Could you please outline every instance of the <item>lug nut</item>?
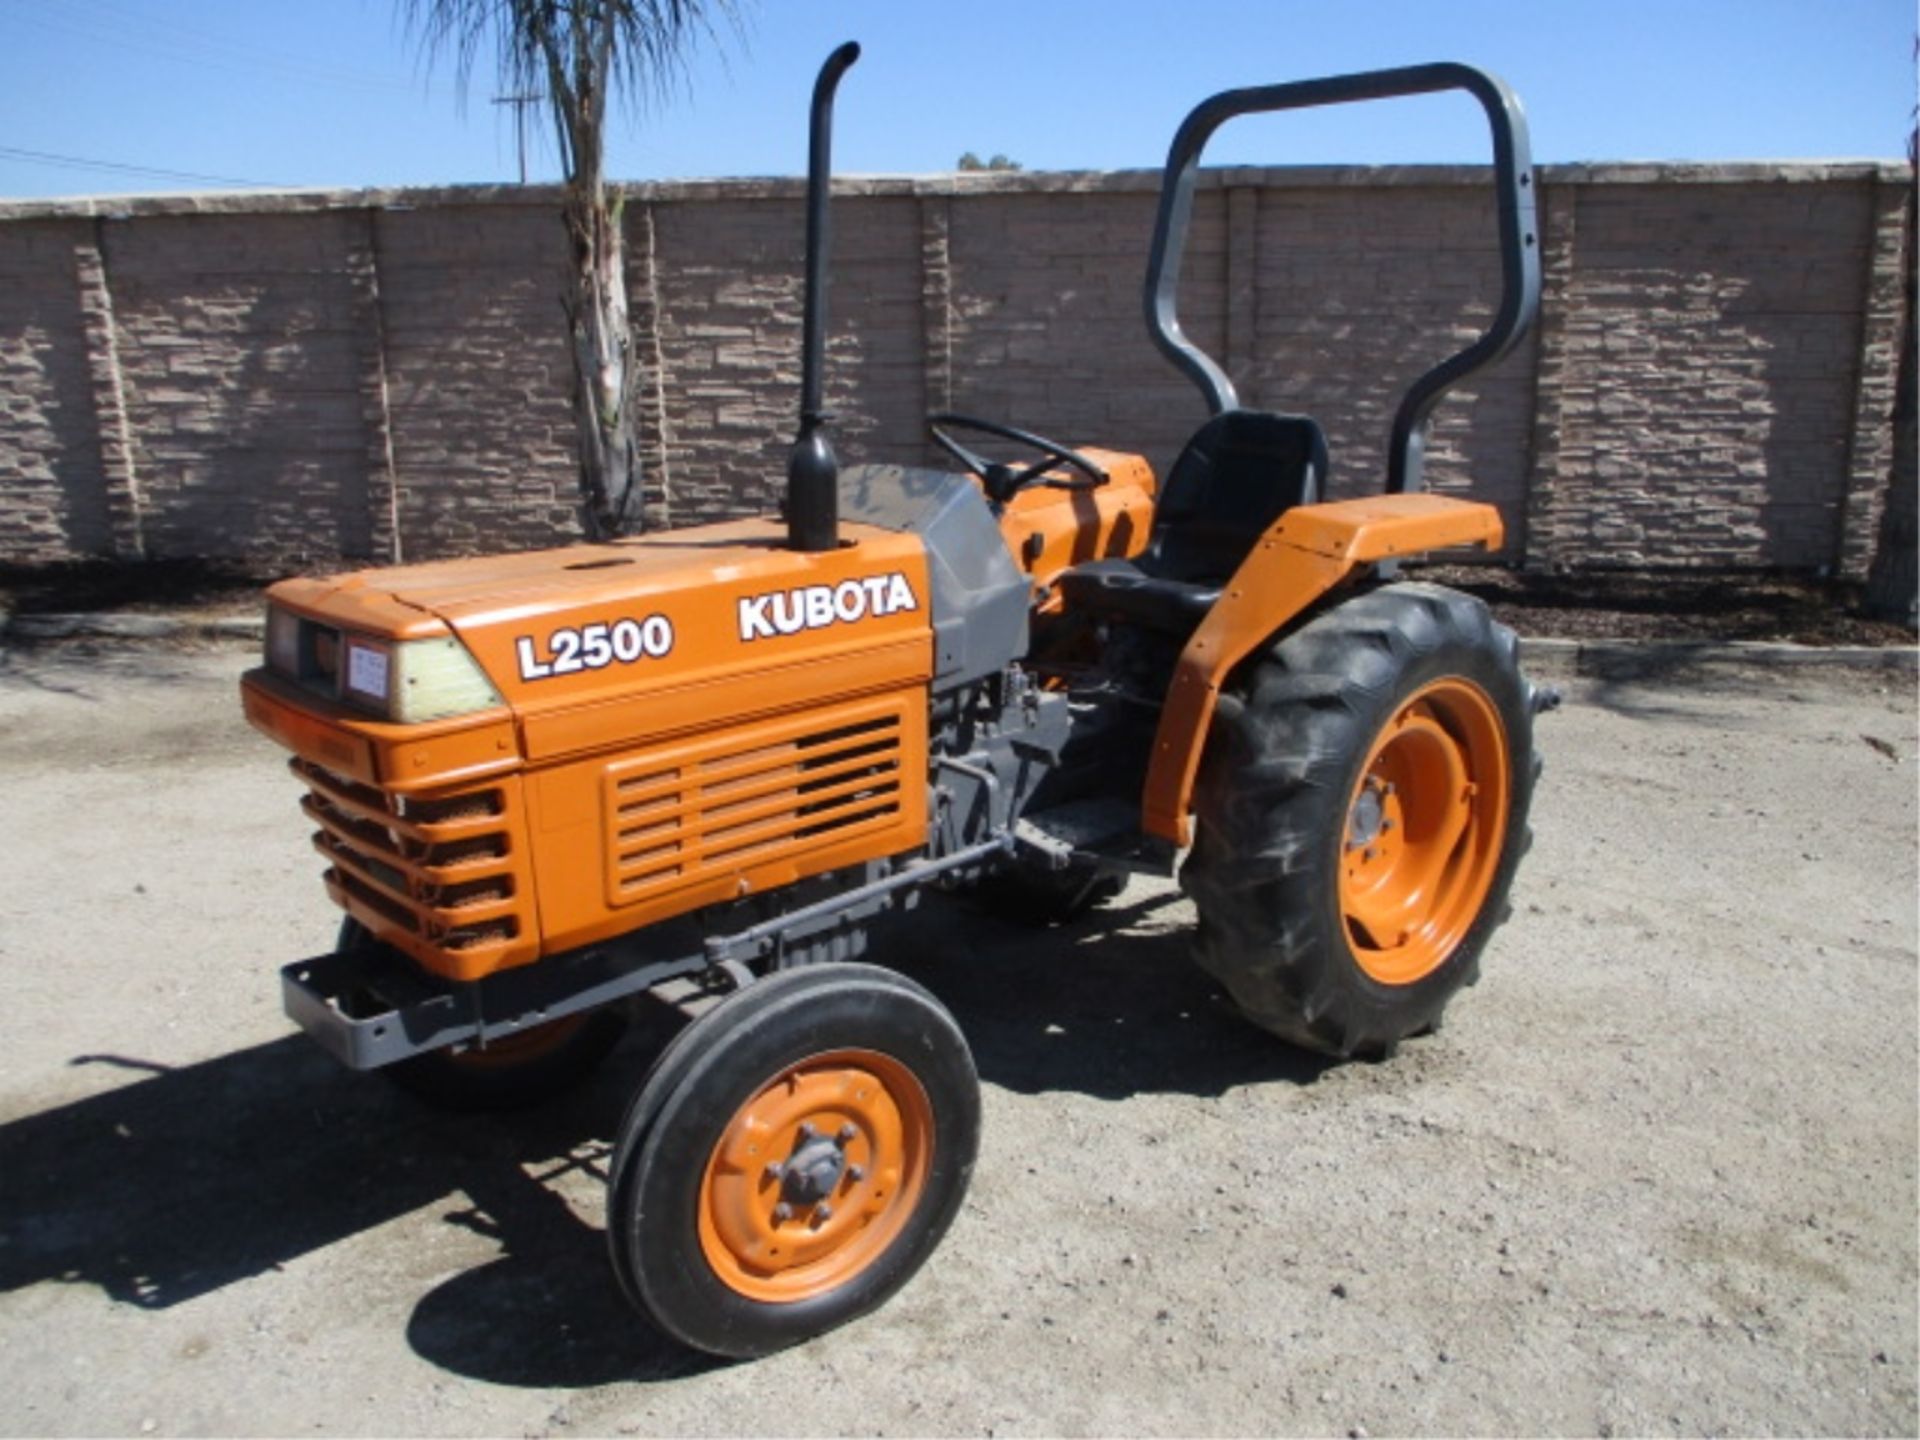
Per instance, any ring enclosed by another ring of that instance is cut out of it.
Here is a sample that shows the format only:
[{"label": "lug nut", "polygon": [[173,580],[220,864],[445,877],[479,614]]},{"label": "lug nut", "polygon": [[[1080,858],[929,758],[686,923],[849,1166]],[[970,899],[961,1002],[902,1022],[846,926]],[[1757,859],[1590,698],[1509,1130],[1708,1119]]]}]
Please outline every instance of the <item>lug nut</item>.
[{"label": "lug nut", "polygon": [[784,1222],[792,1218],[793,1211],[791,1205],[783,1201],[774,1206],[773,1217],[776,1223]]},{"label": "lug nut", "polygon": [[863,1180],[866,1174],[864,1167],[857,1164],[848,1165],[846,1173],[848,1180],[853,1183],[857,1183]]},{"label": "lug nut", "polygon": [[813,1214],[813,1223],[817,1225],[822,1224],[831,1219],[833,1211],[830,1205],[823,1202],[815,1207]]},{"label": "lug nut", "polygon": [[782,1178],[785,1172],[785,1166],[779,1162],[770,1162],[763,1171],[764,1179],[776,1181]]},{"label": "lug nut", "polygon": [[858,1133],[857,1128],[851,1123],[845,1123],[837,1133],[836,1139],[842,1146],[854,1139]]},{"label": "lug nut", "polygon": [[798,1137],[803,1143],[812,1141],[818,1137],[818,1132],[811,1122],[803,1122],[798,1128]]}]

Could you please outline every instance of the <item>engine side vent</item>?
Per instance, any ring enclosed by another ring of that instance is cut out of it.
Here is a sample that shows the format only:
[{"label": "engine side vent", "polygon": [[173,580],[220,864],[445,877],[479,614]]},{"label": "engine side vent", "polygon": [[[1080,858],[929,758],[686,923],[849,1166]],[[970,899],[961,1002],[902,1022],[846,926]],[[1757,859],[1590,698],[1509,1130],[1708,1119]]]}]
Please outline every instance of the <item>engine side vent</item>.
[{"label": "engine side vent", "polygon": [[910,798],[906,786],[924,786],[924,776],[909,767],[909,718],[900,700],[886,700],[844,705],[635,756],[608,766],[603,789],[609,833],[607,850],[609,903],[620,905],[798,856],[821,847],[900,825]]}]

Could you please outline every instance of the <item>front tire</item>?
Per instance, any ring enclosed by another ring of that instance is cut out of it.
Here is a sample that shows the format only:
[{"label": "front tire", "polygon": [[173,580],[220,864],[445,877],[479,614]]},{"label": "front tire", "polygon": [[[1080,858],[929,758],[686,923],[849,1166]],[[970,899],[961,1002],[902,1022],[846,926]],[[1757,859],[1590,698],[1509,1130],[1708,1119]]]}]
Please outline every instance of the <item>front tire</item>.
[{"label": "front tire", "polygon": [[693,1348],[732,1358],[754,1358],[802,1341],[873,1310],[904,1285],[934,1250],[962,1204],[977,1150],[980,1108],[977,1075],[964,1039],[949,1013],[925,990],[900,975],[867,965],[821,964],[759,979],[695,1021],[663,1053],[623,1121],[610,1172],[607,1225],[612,1264],[626,1296],[665,1332]]},{"label": "front tire", "polygon": [[1455,992],[1477,979],[1480,954],[1505,913],[1513,873],[1530,840],[1527,818],[1539,762],[1532,740],[1532,694],[1518,667],[1516,638],[1471,597],[1437,586],[1400,582],[1341,603],[1270,647],[1221,699],[1195,787],[1196,841],[1180,880],[1198,909],[1197,958],[1252,1020],[1293,1043],[1336,1056],[1387,1056],[1403,1038],[1434,1028]]}]

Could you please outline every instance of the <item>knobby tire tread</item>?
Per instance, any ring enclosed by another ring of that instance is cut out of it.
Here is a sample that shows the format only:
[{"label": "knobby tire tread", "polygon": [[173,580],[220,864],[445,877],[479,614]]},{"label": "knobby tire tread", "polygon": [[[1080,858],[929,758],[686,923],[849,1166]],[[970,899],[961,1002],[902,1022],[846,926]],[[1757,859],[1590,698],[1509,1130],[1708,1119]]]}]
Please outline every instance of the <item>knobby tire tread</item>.
[{"label": "knobby tire tread", "polygon": [[[1194,955],[1251,1020],[1294,1044],[1339,1057],[1390,1055],[1403,1038],[1438,1028],[1443,1011],[1458,990],[1477,981],[1480,956],[1493,931],[1509,912],[1508,893],[1516,865],[1530,843],[1527,816],[1541,761],[1533,742],[1533,695],[1519,668],[1517,638],[1472,597],[1431,584],[1404,582],[1374,588],[1336,605],[1273,643],[1244,666],[1220,701],[1195,786],[1196,841],[1179,879],[1199,912]],[[1463,940],[1432,973],[1407,985],[1384,985],[1368,977],[1352,956],[1337,896],[1346,807],[1371,742],[1408,694],[1445,675],[1471,679],[1492,698],[1506,731],[1511,785],[1504,843],[1490,889]]]}]

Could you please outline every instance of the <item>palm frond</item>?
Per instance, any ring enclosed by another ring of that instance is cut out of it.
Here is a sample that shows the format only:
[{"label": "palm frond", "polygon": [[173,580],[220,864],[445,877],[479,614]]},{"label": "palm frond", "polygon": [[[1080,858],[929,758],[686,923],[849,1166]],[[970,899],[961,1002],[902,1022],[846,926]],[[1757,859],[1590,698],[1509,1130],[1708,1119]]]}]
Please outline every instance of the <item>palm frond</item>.
[{"label": "palm frond", "polygon": [[667,96],[686,76],[687,57],[698,43],[716,37],[716,19],[739,31],[739,6],[735,0],[399,0],[402,24],[428,69],[440,61],[450,64],[463,105],[477,69],[490,59],[495,82],[507,93],[541,88],[569,121],[589,104],[597,117],[611,96],[636,107]]}]

